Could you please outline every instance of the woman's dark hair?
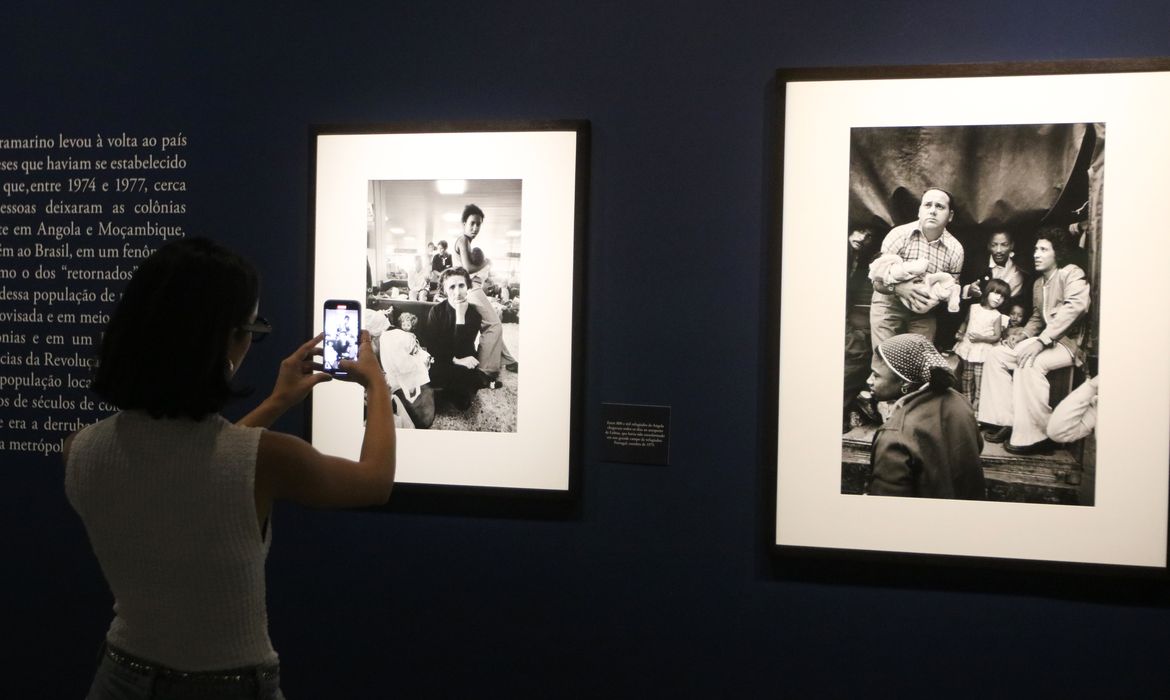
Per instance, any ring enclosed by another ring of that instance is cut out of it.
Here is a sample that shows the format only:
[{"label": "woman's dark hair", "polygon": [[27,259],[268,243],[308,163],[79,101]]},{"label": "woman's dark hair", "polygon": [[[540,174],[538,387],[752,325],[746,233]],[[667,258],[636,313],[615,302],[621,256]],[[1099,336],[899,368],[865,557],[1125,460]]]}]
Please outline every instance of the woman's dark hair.
[{"label": "woman's dark hair", "polygon": [[475,215],[479,217],[482,221],[485,217],[483,210],[474,203],[470,203],[465,206],[462,213],[461,222],[465,223],[470,216]]},{"label": "woman's dark hair", "polygon": [[1068,264],[1073,262],[1073,246],[1067,231],[1059,226],[1046,226],[1037,233],[1037,241],[1042,239],[1049,241],[1053,249],[1056,268],[1061,268]]},{"label": "woman's dark hair", "polygon": [[1011,286],[1005,281],[994,277],[987,282],[982,292],[981,304],[986,307],[990,293],[995,292],[999,293],[1002,298],[1000,309],[1007,307],[1010,311],[1011,295]]},{"label": "woman's dark hair", "polygon": [[193,238],[167,243],[145,260],[130,280],[109,322],[102,341],[92,387],[100,397],[124,410],[144,410],[154,417],[189,417],[197,420],[220,410],[231,398],[245,394],[231,387],[227,365],[227,344],[232,333],[247,333],[238,327],[248,322],[259,295],[259,276],[251,264],[238,255],[207,239]]},{"label": "woman's dark hair", "polygon": [[470,289],[472,284],[470,275],[466,269],[462,267],[451,267],[453,268],[448,268],[441,273],[439,281],[439,286],[440,290],[445,290],[445,283],[448,278],[455,276],[459,276],[463,277],[470,292]]}]

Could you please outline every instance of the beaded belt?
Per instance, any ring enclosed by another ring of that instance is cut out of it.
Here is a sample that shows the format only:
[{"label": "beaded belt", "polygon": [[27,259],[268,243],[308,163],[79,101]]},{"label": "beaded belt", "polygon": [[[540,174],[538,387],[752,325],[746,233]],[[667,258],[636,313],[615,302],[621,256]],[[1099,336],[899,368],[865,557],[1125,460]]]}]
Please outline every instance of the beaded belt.
[{"label": "beaded belt", "polygon": [[116,663],[140,674],[194,681],[233,683],[253,682],[259,680],[269,680],[279,675],[279,668],[277,664],[222,670],[201,672],[186,672],[151,663],[136,657],[107,644],[104,653]]}]

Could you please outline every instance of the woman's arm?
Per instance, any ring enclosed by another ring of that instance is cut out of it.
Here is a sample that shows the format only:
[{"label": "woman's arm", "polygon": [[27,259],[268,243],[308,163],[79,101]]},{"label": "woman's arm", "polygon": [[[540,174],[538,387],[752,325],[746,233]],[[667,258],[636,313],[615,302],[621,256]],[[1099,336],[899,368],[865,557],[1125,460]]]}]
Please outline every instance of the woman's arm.
[{"label": "woman's arm", "polygon": [[284,498],[311,507],[350,507],[382,504],[388,499],[394,482],[396,442],[390,394],[372,349],[368,332],[363,330],[357,361],[342,361],[342,366],[349,374],[349,379],[362,385],[366,391],[366,425],[363,442],[358,461],[323,454],[307,442],[295,436],[267,431],[261,435],[257,460],[256,491],[258,504]]},{"label": "woman's arm", "polygon": [[314,358],[322,353],[316,346],[324,339],[324,332],[309,340],[281,362],[272,393],[254,409],[238,421],[237,425],[256,427],[268,427],[292,407],[304,400],[313,388],[318,384],[332,379],[331,375],[313,371],[321,368]]}]

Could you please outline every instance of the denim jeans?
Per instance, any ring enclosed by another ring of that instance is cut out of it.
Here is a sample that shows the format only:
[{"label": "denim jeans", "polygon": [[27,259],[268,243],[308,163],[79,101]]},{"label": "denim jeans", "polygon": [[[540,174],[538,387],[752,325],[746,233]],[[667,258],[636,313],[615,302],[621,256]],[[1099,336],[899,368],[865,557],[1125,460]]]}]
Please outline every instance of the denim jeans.
[{"label": "denim jeans", "polygon": [[[238,682],[178,677],[162,672],[133,669],[119,663],[106,654],[103,645],[100,663],[86,700],[242,700],[285,700],[279,686],[280,682],[278,669],[258,668],[253,676],[243,678]],[[261,675],[261,669],[269,672]]]}]

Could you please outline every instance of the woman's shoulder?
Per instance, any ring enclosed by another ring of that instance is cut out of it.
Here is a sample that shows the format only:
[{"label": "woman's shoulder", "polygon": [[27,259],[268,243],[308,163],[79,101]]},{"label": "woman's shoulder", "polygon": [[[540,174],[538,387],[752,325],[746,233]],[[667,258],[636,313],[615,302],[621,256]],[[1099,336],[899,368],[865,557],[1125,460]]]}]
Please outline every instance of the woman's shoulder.
[{"label": "woman's shoulder", "polygon": [[954,387],[948,387],[940,391],[932,390],[928,385],[923,387],[904,398],[901,404],[907,412],[930,406],[950,406],[957,401],[969,404],[965,396]]},{"label": "woman's shoulder", "polygon": [[250,456],[254,458],[258,451],[263,435],[270,431],[260,426],[251,426],[234,423],[216,413],[212,424],[219,441],[224,442],[225,446],[230,445],[229,449],[245,456]]},{"label": "woman's shoulder", "polygon": [[942,392],[937,393],[943,411],[952,415],[956,414],[963,417],[970,416],[972,425],[977,425],[974,410],[969,399],[958,389],[951,387]]},{"label": "woman's shoulder", "polygon": [[81,428],[66,436],[62,443],[62,459],[68,467],[70,455],[75,454],[77,449],[84,449],[85,444],[94,436],[110,429],[114,424],[120,413],[115,413]]},{"label": "woman's shoulder", "polygon": [[933,391],[928,388],[924,389],[907,397],[902,403],[902,416],[897,422],[897,426],[902,432],[915,435],[914,440],[931,439],[939,439],[938,431],[939,421],[954,427],[957,421],[969,422],[973,431],[977,433],[977,424],[974,412],[968,399],[954,388],[948,388],[942,391]]}]

